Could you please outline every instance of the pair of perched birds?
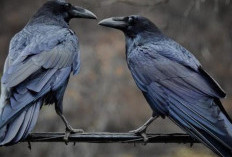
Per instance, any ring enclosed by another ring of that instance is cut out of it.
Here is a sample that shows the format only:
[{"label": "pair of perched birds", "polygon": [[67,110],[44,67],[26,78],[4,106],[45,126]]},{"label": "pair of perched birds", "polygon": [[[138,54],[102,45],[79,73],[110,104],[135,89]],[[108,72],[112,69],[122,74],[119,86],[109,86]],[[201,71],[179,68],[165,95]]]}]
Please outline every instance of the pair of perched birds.
[{"label": "pair of perched birds", "polygon": [[[227,157],[232,157],[232,122],[222,105],[219,99],[225,97],[226,95],[219,85],[205,72],[197,59],[186,49],[174,41],[163,34],[151,21],[144,17],[140,16],[129,16],[125,17],[116,17],[103,20],[99,24],[103,26],[110,27],[121,30],[125,34],[126,40],[126,59],[132,75],[138,87],[142,92],[153,111],[153,115],[144,125],[133,132],[137,134],[145,135],[146,129],[151,122],[158,117],[168,117],[190,135],[203,143],[220,156]],[[80,53],[77,36],[69,27],[69,21],[73,18],[83,18],[96,19],[96,16],[91,12],[83,8],[75,6],[60,0],[55,1],[48,1],[42,6],[23,29],[13,37],[10,43],[9,54],[5,62],[3,76],[1,82],[0,117],[0,144],[1,146],[14,144],[26,138],[35,126],[39,113],[39,111],[43,104],[55,104],[56,113],[62,118],[66,126],[67,135],[73,132],[81,132],[83,130],[73,129],[63,115],[63,98],[69,79],[71,73],[78,74],[80,67]]]}]

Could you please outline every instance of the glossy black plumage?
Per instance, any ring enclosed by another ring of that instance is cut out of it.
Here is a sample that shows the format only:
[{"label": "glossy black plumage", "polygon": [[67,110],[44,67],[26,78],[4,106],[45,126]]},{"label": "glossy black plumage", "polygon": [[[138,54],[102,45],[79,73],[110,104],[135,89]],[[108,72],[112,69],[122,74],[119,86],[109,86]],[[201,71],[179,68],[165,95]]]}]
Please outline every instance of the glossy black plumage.
[{"label": "glossy black plumage", "polygon": [[126,53],[128,66],[137,85],[143,94],[153,111],[155,116],[168,117],[170,119],[193,137],[199,140],[216,153],[221,156],[226,157],[232,156],[232,125],[229,117],[221,104],[220,99],[225,97],[226,95],[222,89],[215,80],[214,80],[205,72],[197,59],[187,50],[179,44],[165,35],[148,19],[140,16],[130,16],[126,17],[116,17],[103,20],[98,24],[105,26],[115,28],[123,31],[126,38]]},{"label": "glossy black plumage", "polygon": [[[58,1],[48,1],[39,9],[22,30],[13,37],[10,43],[9,53],[5,63],[4,71],[1,82],[2,91],[0,105],[0,146],[5,145],[11,145],[16,143],[23,139],[25,139],[34,127],[38,117],[39,111],[43,104],[51,104],[55,103],[57,113],[61,116],[63,111],[62,103],[65,90],[66,89],[71,72],[74,74],[78,74],[80,66],[80,53],[78,39],[74,32],[69,27],[68,21],[74,18],[97,18],[94,14],[87,10],[79,7],[75,7],[66,2],[57,0]],[[66,121],[66,127],[71,128]]]}]

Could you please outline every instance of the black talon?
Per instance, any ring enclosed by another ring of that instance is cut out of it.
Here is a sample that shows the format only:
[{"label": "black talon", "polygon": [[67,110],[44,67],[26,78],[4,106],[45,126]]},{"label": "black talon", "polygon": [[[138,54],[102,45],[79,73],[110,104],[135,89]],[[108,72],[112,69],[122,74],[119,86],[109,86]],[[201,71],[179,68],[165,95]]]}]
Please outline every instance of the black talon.
[{"label": "black talon", "polygon": [[159,117],[154,115],[147,121],[147,122],[137,129],[136,130],[128,131],[131,133],[135,133],[133,134],[139,135],[143,137],[144,143],[146,146],[148,139],[146,132],[148,126],[157,118]]},{"label": "black talon", "polygon": [[142,132],[144,133],[141,133],[141,137],[142,136],[144,141],[144,145],[147,145],[148,140],[149,140],[147,136],[146,132]]},{"label": "black talon", "polygon": [[68,145],[68,141],[69,142],[68,140],[70,135],[70,132],[67,128],[66,131],[63,139],[64,139],[65,144]]}]

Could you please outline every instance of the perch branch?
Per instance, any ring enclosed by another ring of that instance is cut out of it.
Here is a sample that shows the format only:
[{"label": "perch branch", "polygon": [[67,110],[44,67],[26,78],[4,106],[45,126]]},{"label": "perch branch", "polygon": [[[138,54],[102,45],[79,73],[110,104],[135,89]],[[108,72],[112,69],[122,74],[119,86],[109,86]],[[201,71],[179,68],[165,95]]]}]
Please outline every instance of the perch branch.
[{"label": "perch branch", "polygon": [[[142,137],[138,135],[136,135],[129,133],[84,133],[82,134],[71,134],[69,137],[68,142],[89,143],[142,143],[144,142]],[[174,134],[147,134],[147,135],[149,139],[147,143],[191,143],[191,144],[195,143],[199,143],[198,141],[185,134],[176,133]],[[64,142],[64,133],[31,133],[24,142]]]}]

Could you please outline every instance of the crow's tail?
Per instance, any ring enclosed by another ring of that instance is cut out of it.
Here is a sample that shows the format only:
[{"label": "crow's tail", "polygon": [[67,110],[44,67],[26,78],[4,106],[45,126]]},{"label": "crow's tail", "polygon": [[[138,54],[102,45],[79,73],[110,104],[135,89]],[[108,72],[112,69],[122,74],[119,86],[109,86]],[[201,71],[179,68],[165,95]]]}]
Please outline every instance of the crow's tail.
[{"label": "crow's tail", "polygon": [[172,120],[184,130],[192,136],[203,143],[213,151],[220,156],[225,157],[232,157],[232,126],[231,121],[225,112],[221,108],[220,101],[214,100],[199,100],[197,104],[193,104],[189,105],[184,101],[178,101],[173,97],[172,105],[170,105],[169,118]]},{"label": "crow's tail", "polygon": [[[9,145],[11,145],[17,143],[22,140],[26,138],[29,133],[31,132],[35,125],[37,120],[42,103],[41,101],[38,101],[22,112],[16,117],[7,124],[0,129],[0,146]],[[1,115],[0,117],[1,119]]]}]

